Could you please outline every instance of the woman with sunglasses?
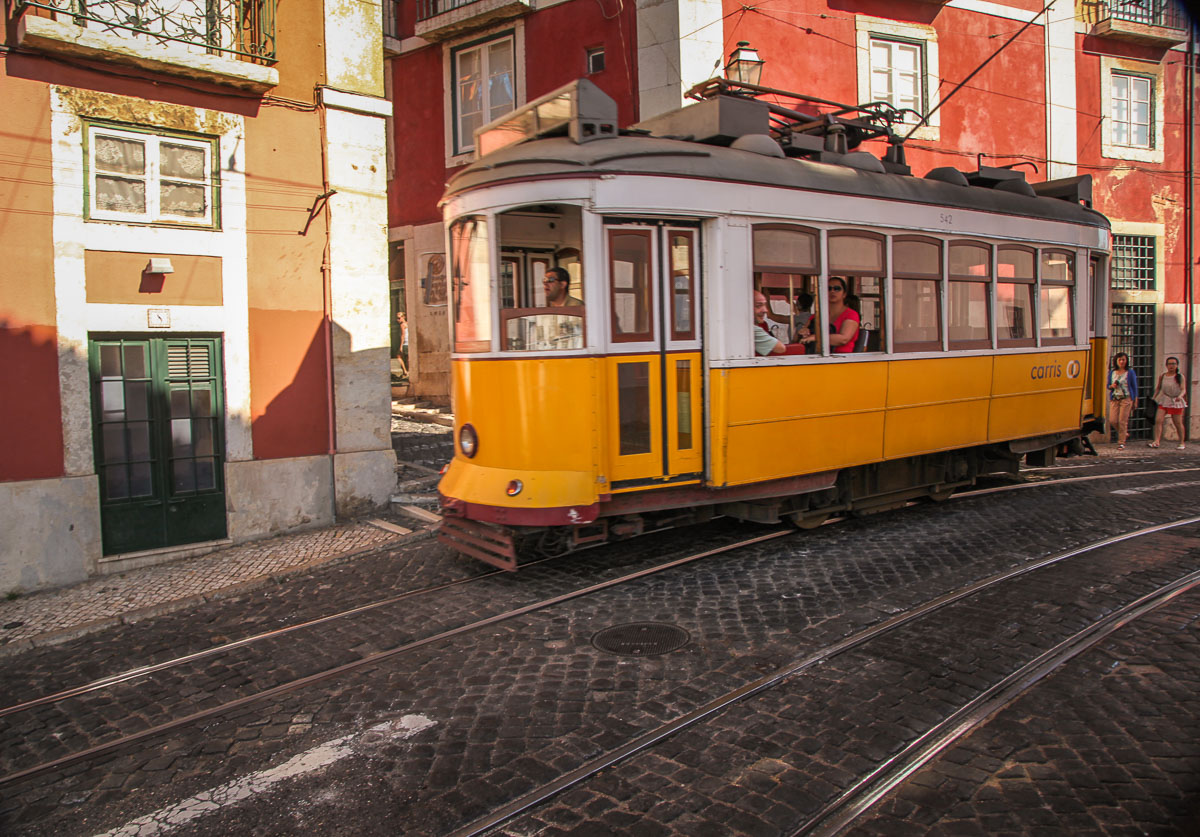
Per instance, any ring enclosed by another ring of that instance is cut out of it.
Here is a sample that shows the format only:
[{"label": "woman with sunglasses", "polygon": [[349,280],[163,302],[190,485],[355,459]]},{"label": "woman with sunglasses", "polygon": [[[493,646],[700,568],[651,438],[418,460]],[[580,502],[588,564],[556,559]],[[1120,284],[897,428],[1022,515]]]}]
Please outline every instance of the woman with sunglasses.
[{"label": "woman with sunglasses", "polygon": [[1125,352],[1119,352],[1114,356],[1108,379],[1109,422],[1117,427],[1118,450],[1124,450],[1128,435],[1128,423],[1133,405],[1137,402],[1138,392],[1137,376],[1135,371],[1129,367],[1129,358]]},{"label": "woman with sunglasses", "polygon": [[[829,278],[828,291],[828,314],[830,319],[829,340],[832,353],[848,353],[853,352],[860,325],[859,313],[847,305],[848,290],[846,278],[834,276]],[[801,331],[801,342],[808,344],[816,344],[816,314],[808,322],[808,328]]]},{"label": "woman with sunglasses", "polygon": [[1184,436],[1183,413],[1187,406],[1185,391],[1185,380],[1178,370],[1178,359],[1170,356],[1166,361],[1166,372],[1161,374],[1152,400],[1158,404],[1155,420],[1154,441],[1148,444],[1150,448],[1160,447],[1167,416],[1176,430],[1178,441],[1177,449],[1185,450]]}]

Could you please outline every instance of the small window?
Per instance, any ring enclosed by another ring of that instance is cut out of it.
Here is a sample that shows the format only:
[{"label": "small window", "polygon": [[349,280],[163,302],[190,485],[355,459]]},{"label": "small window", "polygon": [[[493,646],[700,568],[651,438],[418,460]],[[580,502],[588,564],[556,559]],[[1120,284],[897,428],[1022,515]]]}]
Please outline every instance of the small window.
[{"label": "small window", "polygon": [[949,248],[948,333],[950,348],[955,349],[987,348],[991,346],[990,310],[991,250],[987,245],[971,243],[952,243]]},{"label": "small window", "polygon": [[691,340],[696,338],[694,294],[695,270],[694,235],[692,231],[674,230],[669,232],[669,246],[671,302],[671,336],[673,340]]},{"label": "small window", "polygon": [[516,103],[514,40],[510,35],[496,40],[457,49],[452,52],[454,132],[454,154],[461,154],[474,149],[474,133],[479,127],[512,111]]},{"label": "small window", "polygon": [[[916,42],[899,41],[872,37],[870,41],[870,71],[872,100],[888,102],[898,109],[908,109],[924,115],[924,64],[923,45]],[[913,123],[918,118],[905,113],[905,122]]]},{"label": "small window", "polygon": [[88,199],[86,208],[88,219],[211,227],[218,226],[217,200],[218,192],[213,162],[216,157],[217,140],[213,139],[137,131],[89,124],[86,162]]},{"label": "small window", "polygon": [[654,340],[654,333],[651,315],[652,301],[652,289],[650,280],[652,244],[650,230],[609,229],[608,234],[610,274],[612,301],[612,341],[617,342],[637,342]]},{"label": "small window", "polygon": [[481,217],[468,217],[453,223],[450,233],[452,256],[452,276],[454,315],[454,345],[457,352],[487,352],[490,348],[491,324],[489,274],[489,246],[486,220]]},{"label": "small window", "polygon": [[932,351],[941,349],[941,307],[940,303],[942,251],[941,243],[934,239],[914,238],[895,238],[893,245],[894,283],[893,348],[897,351]]},{"label": "small window", "polygon": [[1154,132],[1152,123],[1153,97],[1153,79],[1146,77],[1114,73],[1111,77],[1112,88],[1111,111],[1111,142],[1115,145],[1139,148],[1152,148]]},{"label": "small window", "polygon": [[997,254],[997,334],[1000,346],[1032,346],[1036,343],[1033,329],[1033,320],[1035,281],[1034,266],[1035,252],[1029,248],[1000,247]]},{"label": "small window", "polygon": [[1041,286],[1039,293],[1039,331],[1043,345],[1064,345],[1074,343],[1073,318],[1073,300],[1075,255],[1069,251],[1045,250],[1042,254]]},{"label": "small window", "polygon": [[[753,227],[753,286],[768,298],[768,329],[775,338],[785,344],[796,342],[802,329],[807,329],[810,321],[815,315],[819,276],[819,240],[817,231],[792,225],[764,224]],[[817,332],[821,344],[808,346],[810,354],[823,351],[823,336]]]},{"label": "small window", "polygon": [[592,75],[605,71],[605,49],[601,47],[586,50],[586,64],[587,74]]},{"label": "small window", "polygon": [[[855,231],[833,231],[828,234],[829,277],[840,276],[847,280],[847,304],[859,314],[860,330],[865,330],[865,336],[860,333],[861,351],[880,351],[885,344],[880,338],[884,322],[884,305],[883,290],[886,271],[884,246],[885,240],[882,235]],[[847,351],[838,347],[835,351]]]}]

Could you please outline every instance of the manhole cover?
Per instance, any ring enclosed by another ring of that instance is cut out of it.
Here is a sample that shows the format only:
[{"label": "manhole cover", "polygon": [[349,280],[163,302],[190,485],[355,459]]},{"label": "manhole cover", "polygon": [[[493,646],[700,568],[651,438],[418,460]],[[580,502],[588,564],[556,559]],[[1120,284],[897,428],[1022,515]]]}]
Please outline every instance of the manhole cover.
[{"label": "manhole cover", "polygon": [[616,626],[599,631],[592,638],[592,644],[598,649],[613,654],[631,656],[644,656],[665,654],[683,647],[690,639],[688,632],[676,626],[662,623],[644,622]]}]

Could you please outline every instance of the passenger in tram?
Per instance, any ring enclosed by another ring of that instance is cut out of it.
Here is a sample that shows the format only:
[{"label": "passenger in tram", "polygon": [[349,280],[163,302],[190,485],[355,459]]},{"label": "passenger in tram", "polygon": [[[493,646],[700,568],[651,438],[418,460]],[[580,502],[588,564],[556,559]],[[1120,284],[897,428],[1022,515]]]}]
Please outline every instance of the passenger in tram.
[{"label": "passenger in tram", "polygon": [[761,291],[753,291],[755,325],[754,329],[755,351],[757,355],[762,356],[785,354],[793,355],[806,353],[806,348],[801,344],[786,344],[777,339],[771,332],[767,316],[768,312],[768,302],[766,297]]},{"label": "passenger in tram", "polygon": [[1138,384],[1136,372],[1130,367],[1128,355],[1124,352],[1119,352],[1114,356],[1108,380],[1109,406],[1109,424],[1116,424],[1119,449],[1124,450],[1128,435],[1128,424],[1132,409],[1138,398]]},{"label": "passenger in tram", "polygon": [[580,299],[569,294],[570,275],[563,267],[553,267],[546,270],[543,277],[543,284],[547,307],[568,307],[583,306],[584,302]]},{"label": "passenger in tram", "polygon": [[[830,320],[829,339],[832,353],[849,353],[853,352],[859,329],[860,319],[858,312],[848,305],[848,282],[844,277],[834,276],[829,278],[828,291],[828,311]],[[804,344],[816,344],[816,317],[814,313],[806,329],[802,329],[801,339]]]}]

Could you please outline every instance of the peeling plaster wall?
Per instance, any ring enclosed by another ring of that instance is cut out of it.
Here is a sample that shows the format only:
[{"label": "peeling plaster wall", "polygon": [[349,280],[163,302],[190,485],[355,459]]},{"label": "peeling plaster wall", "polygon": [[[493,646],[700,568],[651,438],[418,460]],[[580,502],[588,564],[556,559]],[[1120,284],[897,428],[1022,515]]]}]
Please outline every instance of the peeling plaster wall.
[{"label": "peeling plaster wall", "polygon": [[226,466],[228,536],[236,543],[295,530],[333,524],[332,478],[329,456],[314,456],[235,463]]},{"label": "peeling plaster wall", "polygon": [[7,524],[0,527],[0,592],[26,592],[78,582],[93,574],[101,554],[98,480],[93,476],[0,483],[0,509],[4,509]]}]

